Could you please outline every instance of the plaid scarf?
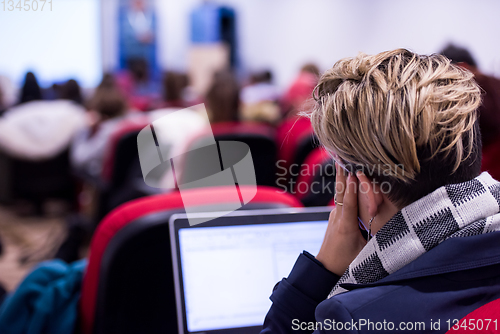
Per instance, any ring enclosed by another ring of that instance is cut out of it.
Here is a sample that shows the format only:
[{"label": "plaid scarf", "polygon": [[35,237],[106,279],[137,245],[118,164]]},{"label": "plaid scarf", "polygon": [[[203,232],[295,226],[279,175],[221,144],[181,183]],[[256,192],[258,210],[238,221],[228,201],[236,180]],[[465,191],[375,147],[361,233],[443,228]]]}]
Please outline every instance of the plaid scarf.
[{"label": "plaid scarf", "polygon": [[365,284],[375,282],[397,271],[448,238],[478,235],[500,230],[500,183],[492,178],[488,173],[484,172],[474,179],[463,183],[444,186],[402,209],[386,223],[366,245],[349,266],[344,274],[329,294],[328,298],[345,291],[340,285],[344,283]]}]

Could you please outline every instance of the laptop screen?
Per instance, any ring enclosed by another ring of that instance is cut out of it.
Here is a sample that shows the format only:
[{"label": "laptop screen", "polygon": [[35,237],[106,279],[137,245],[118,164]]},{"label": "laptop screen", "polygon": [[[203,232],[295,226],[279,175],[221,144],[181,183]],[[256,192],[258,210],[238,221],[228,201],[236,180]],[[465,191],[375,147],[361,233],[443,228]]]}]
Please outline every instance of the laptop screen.
[{"label": "laptop screen", "polygon": [[262,326],[265,317],[271,305],[270,295],[275,284],[283,278],[287,277],[300,253],[304,250],[316,255],[321,245],[328,224],[326,215],[324,220],[313,220],[272,223],[272,217],[265,223],[235,225],[187,227],[178,230],[178,248],[181,271],[183,296],[185,313],[185,324],[189,333],[196,332]]}]

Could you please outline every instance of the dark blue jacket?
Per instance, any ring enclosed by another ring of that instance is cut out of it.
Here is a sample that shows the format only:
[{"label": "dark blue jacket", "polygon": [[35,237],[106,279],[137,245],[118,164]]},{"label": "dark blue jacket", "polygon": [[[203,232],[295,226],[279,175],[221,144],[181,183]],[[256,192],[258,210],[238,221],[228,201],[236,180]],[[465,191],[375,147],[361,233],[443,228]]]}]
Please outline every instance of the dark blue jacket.
[{"label": "dark blue jacket", "polygon": [[[290,275],[276,286],[271,297],[273,304],[266,317],[262,333],[312,333],[314,328],[320,333],[328,332],[343,333],[365,333],[369,332],[392,333],[404,332],[423,333],[445,333],[455,322],[481,306],[500,297],[500,231],[476,236],[451,238],[443,242],[396,272],[374,283],[368,284],[345,284],[341,286],[350,291],[325,299],[340,277],[328,271],[312,256],[306,252],[300,255]],[[490,322],[490,329],[500,330],[500,309],[496,321]]]}]

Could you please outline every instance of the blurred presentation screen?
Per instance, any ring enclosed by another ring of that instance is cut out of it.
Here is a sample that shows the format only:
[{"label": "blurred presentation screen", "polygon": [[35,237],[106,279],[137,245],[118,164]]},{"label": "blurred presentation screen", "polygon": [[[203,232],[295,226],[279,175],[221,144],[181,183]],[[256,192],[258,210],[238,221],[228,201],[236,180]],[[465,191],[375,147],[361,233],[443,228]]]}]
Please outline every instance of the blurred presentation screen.
[{"label": "blurred presentation screen", "polygon": [[0,70],[0,74],[9,77],[16,84],[20,84],[23,80],[26,72],[31,71],[35,73],[41,86],[48,86],[55,82],[61,82],[72,78],[77,80],[82,86],[87,87],[95,86],[99,81],[102,74],[101,58],[100,17],[100,0],[79,0],[25,1],[21,2],[22,6],[17,6],[19,1],[5,1],[5,8],[0,4]]}]

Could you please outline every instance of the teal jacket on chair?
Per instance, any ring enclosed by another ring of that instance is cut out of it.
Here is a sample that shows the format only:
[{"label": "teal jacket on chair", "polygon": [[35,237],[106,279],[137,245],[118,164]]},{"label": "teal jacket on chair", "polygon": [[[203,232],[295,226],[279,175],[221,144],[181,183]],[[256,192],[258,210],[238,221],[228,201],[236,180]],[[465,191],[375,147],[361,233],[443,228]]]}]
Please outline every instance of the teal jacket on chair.
[{"label": "teal jacket on chair", "polygon": [[26,277],[16,290],[7,297],[0,308],[0,334],[36,334],[40,333],[61,334],[71,334],[75,329],[78,311],[78,303],[80,296],[83,273],[86,267],[87,261],[82,260],[69,264],[59,260],[52,260],[40,264]]}]

